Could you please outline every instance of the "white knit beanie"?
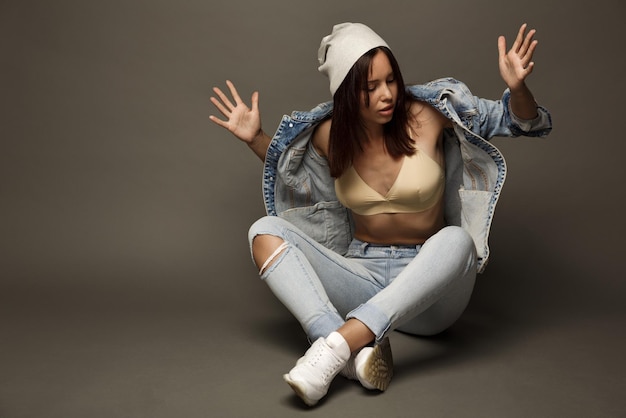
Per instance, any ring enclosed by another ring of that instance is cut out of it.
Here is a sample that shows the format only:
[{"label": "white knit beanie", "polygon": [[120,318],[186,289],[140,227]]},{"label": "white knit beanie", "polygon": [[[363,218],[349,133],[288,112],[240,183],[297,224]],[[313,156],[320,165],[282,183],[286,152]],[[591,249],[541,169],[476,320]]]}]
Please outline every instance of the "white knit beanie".
[{"label": "white knit beanie", "polygon": [[378,35],[366,25],[358,23],[342,23],[334,26],[331,34],[322,39],[318,53],[318,60],[320,65],[317,69],[328,76],[330,83],[330,91],[333,96],[356,61],[365,53],[374,48],[382,46],[388,47],[387,43]]}]

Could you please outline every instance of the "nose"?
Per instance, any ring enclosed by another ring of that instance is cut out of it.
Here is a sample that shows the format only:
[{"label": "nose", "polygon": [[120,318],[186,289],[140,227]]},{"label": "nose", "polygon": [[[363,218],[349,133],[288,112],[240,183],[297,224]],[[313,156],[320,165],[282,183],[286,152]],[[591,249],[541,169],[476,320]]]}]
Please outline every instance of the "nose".
[{"label": "nose", "polygon": [[391,89],[389,85],[385,83],[384,85],[383,83],[381,94],[381,98],[386,101],[388,101],[392,99],[393,95]]}]

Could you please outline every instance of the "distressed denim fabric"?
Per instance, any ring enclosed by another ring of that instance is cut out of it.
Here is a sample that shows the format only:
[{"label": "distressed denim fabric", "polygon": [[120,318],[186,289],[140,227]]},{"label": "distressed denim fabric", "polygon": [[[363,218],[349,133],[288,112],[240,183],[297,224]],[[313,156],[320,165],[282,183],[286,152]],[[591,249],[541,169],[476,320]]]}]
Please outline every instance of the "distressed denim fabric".
[{"label": "distressed denim fabric", "polygon": [[431,335],[443,331],[458,319],[469,302],[476,276],[476,256],[475,247],[469,234],[460,227],[448,226],[429,238],[424,244],[411,246],[375,245],[356,240],[352,241],[345,256],[328,249],[286,220],[275,216],[267,216],[254,223],[249,232],[250,246],[257,235],[268,234],[282,238],[286,244],[285,249],[260,275],[274,294],[299,322],[311,341],[328,335],[339,328],[347,319],[354,318],[366,325],[380,342],[390,331],[397,329],[419,335]]}]

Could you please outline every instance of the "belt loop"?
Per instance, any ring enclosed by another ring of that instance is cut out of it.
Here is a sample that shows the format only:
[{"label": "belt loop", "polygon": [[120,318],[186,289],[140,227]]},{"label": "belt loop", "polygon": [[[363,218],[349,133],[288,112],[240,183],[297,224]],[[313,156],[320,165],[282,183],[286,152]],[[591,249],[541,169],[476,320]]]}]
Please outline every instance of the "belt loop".
[{"label": "belt loop", "polygon": [[367,249],[369,245],[369,243],[367,242],[362,242],[360,246],[360,255],[363,256],[364,256]]}]

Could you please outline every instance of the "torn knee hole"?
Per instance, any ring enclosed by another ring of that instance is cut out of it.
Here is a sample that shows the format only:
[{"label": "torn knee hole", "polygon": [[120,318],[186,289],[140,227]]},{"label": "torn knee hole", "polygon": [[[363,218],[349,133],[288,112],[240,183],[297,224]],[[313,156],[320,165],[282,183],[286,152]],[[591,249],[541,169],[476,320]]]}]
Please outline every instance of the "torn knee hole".
[{"label": "torn knee hole", "polygon": [[260,268],[259,273],[261,276],[264,272],[271,264],[287,247],[288,246],[287,242],[283,241],[266,260]]}]

